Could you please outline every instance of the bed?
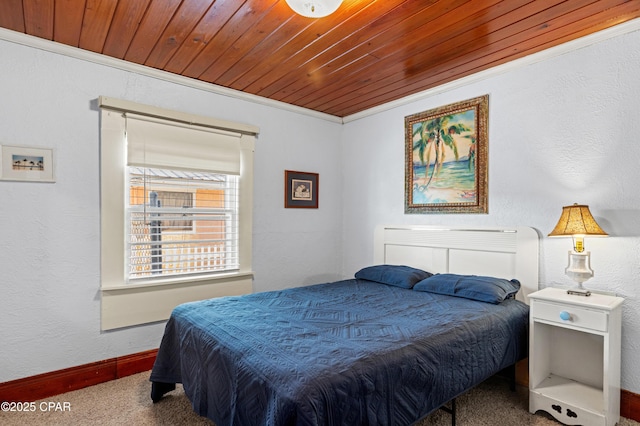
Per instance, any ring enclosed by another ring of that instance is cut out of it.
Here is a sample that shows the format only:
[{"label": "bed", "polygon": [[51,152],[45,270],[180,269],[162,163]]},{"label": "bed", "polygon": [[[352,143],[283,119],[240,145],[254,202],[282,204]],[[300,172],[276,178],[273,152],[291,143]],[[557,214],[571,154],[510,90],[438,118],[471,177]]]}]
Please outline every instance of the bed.
[{"label": "bed", "polygon": [[532,228],[462,228],[383,226],[376,228],[373,262],[351,277],[338,282],[189,303],[178,306],[169,319],[150,378],[154,403],[180,382],[195,411],[218,425],[343,425],[366,424],[402,425],[414,423],[493,375],[527,356],[528,294],[538,287],[538,235]]}]

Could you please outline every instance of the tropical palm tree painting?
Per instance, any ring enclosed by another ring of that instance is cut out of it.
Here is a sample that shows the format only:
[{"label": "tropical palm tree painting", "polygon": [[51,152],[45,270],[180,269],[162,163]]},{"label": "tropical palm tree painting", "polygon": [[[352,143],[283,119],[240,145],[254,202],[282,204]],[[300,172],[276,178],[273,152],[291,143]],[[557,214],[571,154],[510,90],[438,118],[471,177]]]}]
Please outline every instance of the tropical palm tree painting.
[{"label": "tropical palm tree painting", "polygon": [[420,113],[405,118],[406,130],[405,213],[443,212],[486,212],[486,113],[488,102],[488,96],[478,98]]}]

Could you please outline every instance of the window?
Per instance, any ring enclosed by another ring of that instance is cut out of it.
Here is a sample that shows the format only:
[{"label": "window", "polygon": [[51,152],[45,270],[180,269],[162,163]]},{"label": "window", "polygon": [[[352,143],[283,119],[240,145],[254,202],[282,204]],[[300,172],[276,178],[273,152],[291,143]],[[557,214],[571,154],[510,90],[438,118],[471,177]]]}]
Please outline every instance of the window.
[{"label": "window", "polygon": [[234,271],[238,269],[238,229],[237,176],[231,175],[199,172],[195,173],[176,170],[128,167],[129,195],[126,211],[127,240],[126,245],[128,282],[161,276],[184,276],[225,271]]},{"label": "window", "polygon": [[167,319],[172,309],[179,303],[220,296],[249,293],[252,289],[252,273],[251,269],[253,150],[257,128],[250,126],[165,110],[132,102],[101,97],[99,101],[101,110],[101,288],[102,326],[105,330]]}]

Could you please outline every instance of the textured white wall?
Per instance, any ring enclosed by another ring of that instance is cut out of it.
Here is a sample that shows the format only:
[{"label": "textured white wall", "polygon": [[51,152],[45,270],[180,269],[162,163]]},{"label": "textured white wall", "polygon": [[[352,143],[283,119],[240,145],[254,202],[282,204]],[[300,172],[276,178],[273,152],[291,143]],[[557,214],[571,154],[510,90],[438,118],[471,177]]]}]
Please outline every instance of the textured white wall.
[{"label": "textured white wall", "polygon": [[[379,224],[438,224],[490,226],[528,225],[536,228],[541,236],[540,257],[540,286],[571,286],[572,282],[564,275],[567,253],[571,246],[571,240],[545,238],[558,221],[562,206],[576,202],[588,204],[597,221],[612,237],[604,239],[586,238],[585,245],[591,252],[595,277],[586,283],[588,287],[615,291],[626,298],[623,314],[622,388],[640,393],[640,193],[637,188],[640,177],[640,77],[640,32],[636,31],[558,56],[525,66],[384,112],[346,124],[343,133],[344,195],[344,270],[347,277],[373,260],[373,228]],[[489,213],[485,215],[460,214],[448,215],[404,215],[404,116],[489,93]]]},{"label": "textured white wall", "polygon": [[[256,143],[254,196],[254,287],[256,291],[317,282],[338,277],[341,266],[341,235],[340,162],[340,124],[236,99],[5,41],[0,43],[0,144],[49,147],[55,149],[57,183],[51,184],[0,181],[0,382],[137,352],[158,347],[165,324],[156,324],[100,333],[100,296],[99,115],[94,101],[103,95],[171,109],[259,126],[261,130]],[[284,169],[320,173],[320,208],[316,210],[283,209]]]}]

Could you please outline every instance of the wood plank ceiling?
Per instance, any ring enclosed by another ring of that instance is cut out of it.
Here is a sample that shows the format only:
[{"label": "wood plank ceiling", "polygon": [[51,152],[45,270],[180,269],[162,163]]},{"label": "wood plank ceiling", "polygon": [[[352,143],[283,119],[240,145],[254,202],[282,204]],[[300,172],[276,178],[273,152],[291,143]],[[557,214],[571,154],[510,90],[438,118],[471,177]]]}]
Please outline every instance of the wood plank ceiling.
[{"label": "wood plank ceiling", "polygon": [[442,84],[636,18],[640,17],[640,0],[345,0],[338,11],[326,18],[312,19],[296,15],[283,0],[0,0],[0,27],[226,87],[341,117],[347,116]]}]

